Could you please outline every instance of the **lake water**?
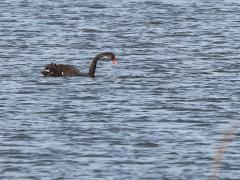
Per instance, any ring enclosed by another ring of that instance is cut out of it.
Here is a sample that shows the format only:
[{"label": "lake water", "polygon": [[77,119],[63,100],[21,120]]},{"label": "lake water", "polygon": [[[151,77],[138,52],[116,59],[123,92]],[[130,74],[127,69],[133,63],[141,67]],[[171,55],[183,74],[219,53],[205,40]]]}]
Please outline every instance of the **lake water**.
[{"label": "lake water", "polygon": [[[216,153],[224,142],[222,138],[231,126],[235,127],[235,132],[224,152],[224,157],[219,164],[220,168],[217,177],[224,179],[240,179],[240,146],[238,126],[234,126],[239,121],[240,81],[240,2],[232,0],[219,1],[195,0],[125,0],[107,1],[43,0],[39,1],[5,0],[0,4],[0,88],[0,179],[57,179],[134,179],[138,180],[161,179],[211,179]],[[107,62],[99,62],[96,73],[96,78],[80,77],[63,77],[57,78],[43,77],[40,73],[46,63],[63,63],[75,65],[83,72],[87,72],[92,59],[98,52],[109,51],[116,53],[118,65]]]}]

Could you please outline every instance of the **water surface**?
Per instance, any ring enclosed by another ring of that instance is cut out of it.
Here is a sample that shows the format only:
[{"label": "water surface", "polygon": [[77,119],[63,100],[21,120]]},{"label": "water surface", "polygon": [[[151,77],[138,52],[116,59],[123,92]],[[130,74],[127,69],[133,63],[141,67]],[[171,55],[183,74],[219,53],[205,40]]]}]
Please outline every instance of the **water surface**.
[{"label": "water surface", "polygon": [[[100,2],[96,0],[83,1],[66,0],[56,1],[50,0],[34,1],[6,0],[0,4],[0,57],[1,61],[0,82],[0,179],[7,179],[165,179],[207,179],[211,175],[214,153],[218,150],[220,140],[229,127],[239,122],[239,101],[240,93],[239,79],[240,60],[239,50],[240,28],[239,24],[240,6],[238,1],[220,1],[190,0],[170,1],[146,0],[142,1],[128,0]],[[115,53],[119,62],[116,66],[106,62],[99,62],[95,79],[80,77],[44,78],[40,73],[45,64],[53,62],[73,64],[86,73],[93,57],[101,51],[111,51]],[[222,179],[240,179],[239,154],[239,130],[225,152],[220,175]]]}]

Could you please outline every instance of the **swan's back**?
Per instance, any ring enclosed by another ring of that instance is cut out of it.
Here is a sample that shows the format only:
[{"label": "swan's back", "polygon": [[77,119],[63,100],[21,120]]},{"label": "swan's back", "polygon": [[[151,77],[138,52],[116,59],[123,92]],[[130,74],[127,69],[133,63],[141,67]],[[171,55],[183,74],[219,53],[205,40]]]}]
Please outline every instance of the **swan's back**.
[{"label": "swan's back", "polygon": [[50,63],[52,64],[48,64],[44,67],[46,68],[41,72],[44,76],[51,76],[55,77],[62,76],[80,76],[84,74],[82,73],[75,67],[71,65],[62,64],[58,64]]}]

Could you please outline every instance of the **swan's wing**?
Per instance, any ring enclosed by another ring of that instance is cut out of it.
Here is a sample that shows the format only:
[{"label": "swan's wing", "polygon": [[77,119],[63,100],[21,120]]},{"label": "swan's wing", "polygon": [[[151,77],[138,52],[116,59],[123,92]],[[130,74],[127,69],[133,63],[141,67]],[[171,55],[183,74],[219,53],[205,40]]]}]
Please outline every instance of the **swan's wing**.
[{"label": "swan's wing", "polygon": [[46,65],[44,70],[41,73],[45,76],[52,76],[56,77],[63,76],[80,76],[84,74],[82,73],[75,67],[71,65],[59,64],[55,64],[51,63],[53,64],[48,64]]}]

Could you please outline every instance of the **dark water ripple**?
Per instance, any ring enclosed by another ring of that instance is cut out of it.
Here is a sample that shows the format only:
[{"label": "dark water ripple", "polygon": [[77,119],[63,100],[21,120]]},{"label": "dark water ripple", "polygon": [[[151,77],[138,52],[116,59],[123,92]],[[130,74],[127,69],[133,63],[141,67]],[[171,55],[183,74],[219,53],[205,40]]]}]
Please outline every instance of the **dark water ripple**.
[{"label": "dark water ripple", "polygon": [[[0,57],[1,61],[0,84],[0,179],[200,179],[206,179],[210,176],[214,154],[219,146],[218,141],[231,125],[239,122],[239,100],[240,94],[239,77],[240,61],[239,48],[240,30],[239,26],[240,6],[239,2],[234,0],[214,1],[164,1],[149,0],[141,1],[127,0],[99,2],[95,0],[85,1],[62,0],[22,1],[6,0],[0,4]],[[116,67],[108,63],[99,63],[96,79],[80,78],[45,78],[40,75],[40,71],[45,64],[50,62],[67,63],[82,67],[82,71],[87,71],[91,58],[100,51],[112,51],[116,53],[120,63]],[[239,179],[239,131],[226,151],[221,167],[220,177],[224,179]]]}]

